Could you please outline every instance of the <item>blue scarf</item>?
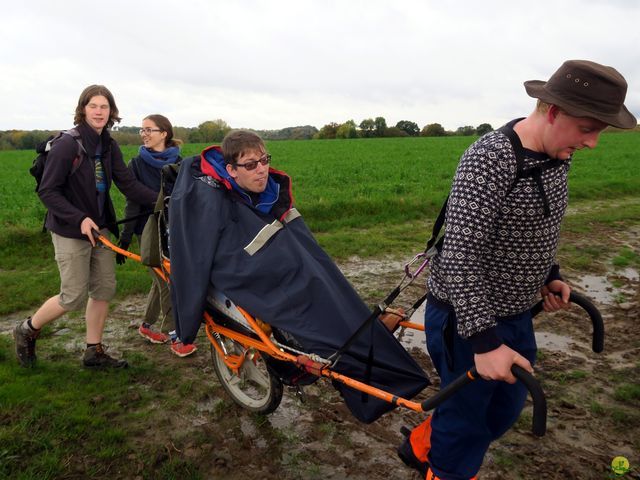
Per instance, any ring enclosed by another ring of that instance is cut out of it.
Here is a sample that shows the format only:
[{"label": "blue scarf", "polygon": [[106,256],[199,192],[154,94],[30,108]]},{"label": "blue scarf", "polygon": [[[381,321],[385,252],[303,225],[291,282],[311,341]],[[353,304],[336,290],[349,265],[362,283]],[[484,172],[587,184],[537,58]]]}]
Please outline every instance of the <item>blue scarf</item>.
[{"label": "blue scarf", "polygon": [[161,169],[164,165],[176,163],[180,160],[178,147],[170,147],[162,152],[157,152],[150,150],[143,146],[140,146],[138,158],[143,160],[141,161],[135,159],[134,168],[134,172],[138,180],[154,191],[158,192],[160,188],[161,176]]},{"label": "blue scarf", "polygon": [[161,169],[165,165],[171,164],[175,163],[179,155],[179,147],[169,147],[161,152],[150,150],[144,146],[141,146],[139,150],[139,155],[148,165],[157,169]]}]

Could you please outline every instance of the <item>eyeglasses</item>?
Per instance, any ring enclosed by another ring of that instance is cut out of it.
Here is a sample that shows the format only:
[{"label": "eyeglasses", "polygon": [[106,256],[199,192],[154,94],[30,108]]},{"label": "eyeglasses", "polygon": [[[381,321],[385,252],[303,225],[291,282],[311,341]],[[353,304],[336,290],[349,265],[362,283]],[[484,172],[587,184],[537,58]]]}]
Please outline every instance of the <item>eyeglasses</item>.
[{"label": "eyeglasses", "polygon": [[139,134],[141,135],[146,134],[148,135],[152,133],[153,132],[160,132],[163,130],[159,129],[146,128],[142,128],[139,130]]},{"label": "eyeglasses", "polygon": [[268,165],[271,161],[272,157],[270,154],[265,154],[257,160],[250,161],[243,164],[236,164],[236,167],[244,167],[247,171],[251,171],[257,168],[258,163],[264,166]]}]

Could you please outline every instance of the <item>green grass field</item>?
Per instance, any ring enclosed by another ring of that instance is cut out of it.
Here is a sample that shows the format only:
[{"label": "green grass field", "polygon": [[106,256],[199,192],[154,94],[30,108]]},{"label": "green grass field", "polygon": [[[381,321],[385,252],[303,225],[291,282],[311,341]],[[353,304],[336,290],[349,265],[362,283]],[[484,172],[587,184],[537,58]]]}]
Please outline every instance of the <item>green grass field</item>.
[{"label": "green grass field", "polygon": [[[0,478],[31,479],[82,478],[209,479],[202,471],[203,456],[189,458],[178,450],[183,445],[208,445],[215,451],[238,413],[208,380],[211,371],[196,370],[198,363],[155,363],[132,345],[125,354],[132,368],[116,372],[92,372],[79,368],[76,344],[81,345],[85,326],[78,313],[56,322],[56,328],[43,330],[38,349],[43,360],[33,369],[21,369],[14,358],[12,338],[0,334]],[[474,138],[449,137],[439,138],[346,140],[342,141],[285,141],[268,143],[274,166],[292,175],[297,205],[322,245],[334,258],[394,256],[409,259],[424,246],[430,225],[448,191],[458,158]],[[640,223],[640,177],[636,172],[640,134],[606,134],[597,151],[580,152],[571,171],[571,209],[565,223],[561,254],[580,268],[588,269],[594,258],[608,253],[614,265],[639,267],[638,253],[628,248],[607,252],[583,242],[591,235]],[[44,209],[33,190],[34,182],[28,172],[34,153],[27,151],[0,152],[0,314],[38,307],[45,298],[58,292],[58,276],[49,235],[41,232]],[[117,267],[119,300],[131,293],[146,293],[149,285],[148,273],[138,264],[129,262]],[[211,429],[194,434],[193,429],[170,431],[162,428],[176,412],[187,409],[187,415],[198,415],[198,405],[216,401],[214,410],[206,413]],[[276,428],[268,444],[284,478],[302,478],[296,463],[287,461],[292,441]],[[630,410],[637,403],[637,384],[615,391]],[[185,145],[184,156],[197,153],[203,145]],[[123,211],[124,201],[116,189],[114,196],[118,213]],[[265,420],[251,415],[251,428],[260,429]],[[244,441],[242,428],[234,426],[235,441]],[[136,148],[124,148],[125,158],[132,158]],[[598,406],[600,416],[607,414],[604,407]],[[202,381],[193,381],[195,371]]]},{"label": "green grass field", "polygon": [[[296,204],[327,253],[339,260],[352,256],[371,257],[386,255],[409,256],[422,248],[430,225],[449,189],[459,156],[475,138],[469,137],[445,137],[441,138],[401,138],[312,141],[281,141],[268,143],[268,148],[273,155],[273,167],[291,174]],[[0,219],[3,227],[0,233],[0,314],[36,306],[44,299],[58,292],[58,276],[49,236],[40,231],[45,210],[33,190],[34,181],[27,171],[35,154],[31,151],[0,151]],[[611,199],[632,198],[640,196],[640,177],[637,173],[637,153],[640,149],[640,133],[619,134],[603,134],[598,150],[579,152],[572,166],[570,188],[572,206],[590,202],[602,202],[598,210],[589,212],[589,221],[631,221],[639,216],[637,202],[625,202],[632,205],[622,208],[608,205]],[[146,271],[136,264],[128,262],[118,269],[119,295],[147,291],[149,281]],[[585,228],[581,213],[567,220],[568,228]],[[117,212],[123,213],[124,200],[115,187],[112,191]],[[189,144],[183,147],[183,156],[198,153],[204,145]],[[138,147],[123,147],[125,159],[135,156]]]}]

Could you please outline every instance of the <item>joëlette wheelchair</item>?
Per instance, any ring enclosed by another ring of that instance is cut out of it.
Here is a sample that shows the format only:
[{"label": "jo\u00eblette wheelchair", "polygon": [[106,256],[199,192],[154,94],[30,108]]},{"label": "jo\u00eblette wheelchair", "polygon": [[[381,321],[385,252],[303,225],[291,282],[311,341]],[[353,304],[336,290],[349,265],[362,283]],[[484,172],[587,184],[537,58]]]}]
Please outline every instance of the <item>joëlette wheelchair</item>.
[{"label": "jo\u00eblette wheelchair", "polygon": [[[479,378],[474,367],[439,392],[421,402],[417,402],[402,398],[337,372],[333,368],[336,358],[322,358],[315,354],[302,351],[296,343],[286,332],[275,329],[255,318],[240,306],[236,305],[221,292],[211,288],[207,297],[207,306],[203,319],[206,335],[210,343],[214,369],[223,388],[236,404],[249,411],[264,414],[270,413],[277,409],[283,397],[283,385],[305,385],[323,377],[343,384],[396,406],[419,412],[430,411],[467,384]],[[526,386],[532,398],[533,406],[532,432],[539,437],[545,434],[547,409],[544,393],[538,381],[522,368],[514,365],[512,369],[514,376]],[[604,348],[604,329],[602,316],[596,307],[582,295],[572,292],[570,300],[584,310],[588,314],[593,326],[593,351],[599,354]],[[138,262],[142,261],[140,255],[119,248],[108,239],[96,232],[95,237],[102,246]],[[171,267],[169,259],[163,256],[160,267],[154,267],[155,272],[168,282]],[[414,279],[426,265],[426,260],[413,274],[409,270],[410,265],[423,257],[419,254],[405,268],[405,278]],[[424,331],[424,326],[407,321],[400,321],[399,327]],[[532,307],[532,316],[539,314],[543,310],[541,301]],[[400,289],[396,289],[384,303],[399,293]],[[372,315],[380,314],[383,307],[378,306]]]}]

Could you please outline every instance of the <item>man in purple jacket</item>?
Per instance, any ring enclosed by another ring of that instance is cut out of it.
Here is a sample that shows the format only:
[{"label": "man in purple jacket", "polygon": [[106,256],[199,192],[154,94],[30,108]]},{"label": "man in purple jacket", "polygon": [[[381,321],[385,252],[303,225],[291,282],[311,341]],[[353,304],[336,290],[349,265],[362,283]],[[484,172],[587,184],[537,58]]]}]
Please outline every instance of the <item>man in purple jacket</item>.
[{"label": "man in purple jacket", "polygon": [[70,311],[82,308],[86,304],[86,347],[82,364],[87,367],[126,367],[128,362],[108,356],[102,344],[102,336],[109,308],[109,301],[114,297],[116,287],[114,253],[96,246],[93,230],[108,236],[108,230],[118,236],[113,205],[109,193],[112,181],[128,197],[141,204],[152,206],[157,198],[156,193],[139,183],[125,165],[119,146],[111,137],[108,130],[114,123],[121,121],[112,93],[103,85],[91,85],[81,93],[75,113],[74,122],[76,127],[56,138],[51,144],[38,194],[48,210],[45,226],[50,230],[61,280],[60,293],[50,298],[30,317],[17,326],[14,331],[17,358],[22,366],[29,367],[36,362],[35,344],[42,327]]}]

